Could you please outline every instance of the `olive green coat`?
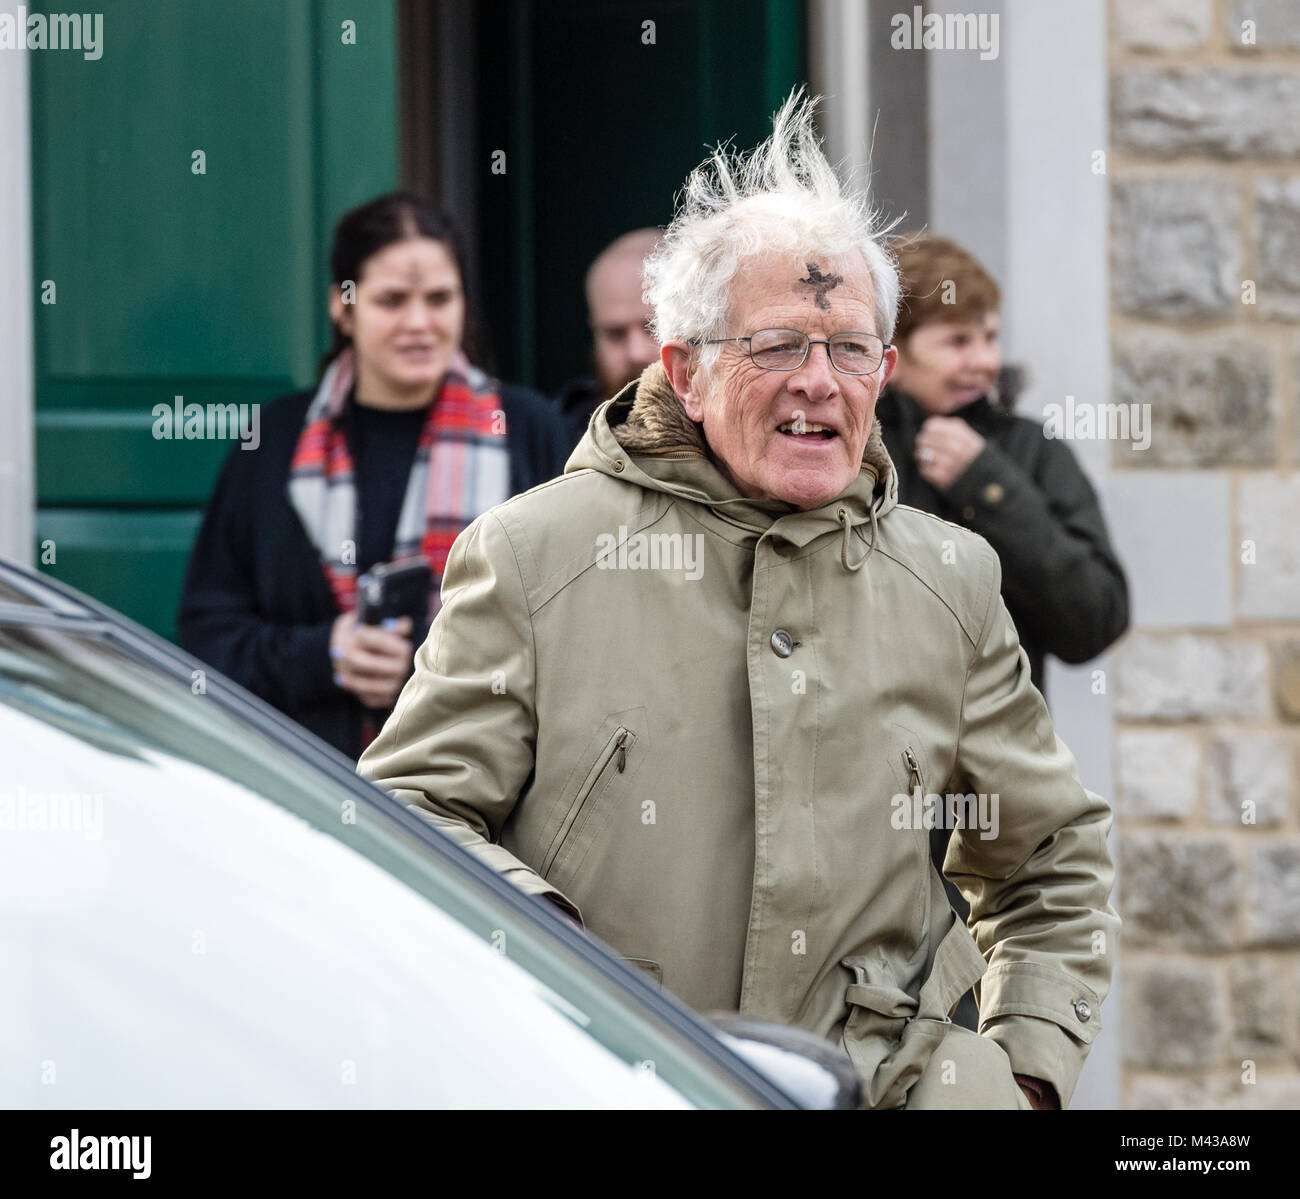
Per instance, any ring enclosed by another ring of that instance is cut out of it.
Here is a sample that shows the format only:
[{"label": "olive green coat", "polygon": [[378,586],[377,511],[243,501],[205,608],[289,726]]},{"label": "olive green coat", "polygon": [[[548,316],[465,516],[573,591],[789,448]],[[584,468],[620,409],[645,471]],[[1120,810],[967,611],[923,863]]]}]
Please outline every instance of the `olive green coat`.
[{"label": "olive green coat", "polygon": [[[1081,785],[1073,758],[1056,736],[1001,598],[998,557],[979,536],[897,503],[895,475],[876,426],[856,482],[836,500],[810,512],[740,497],[712,463],[658,365],[596,412],[563,475],[485,513],[458,538],[446,567],[443,609],[416,657],[415,673],[358,768],[519,886],[577,909],[588,928],[690,1005],[798,1025],[843,1042],[864,1080],[869,1106],[903,1107],[914,1083],[926,1106],[1024,1105],[1009,1070],[1049,1081],[1066,1104],[1099,1024],[1120,922],[1110,905],[1109,806]],[[944,867],[972,903],[970,931],[954,917],[929,858],[926,793],[982,793],[999,822],[955,831]],[[976,983],[983,1037],[955,1028],[947,1015]]]}]

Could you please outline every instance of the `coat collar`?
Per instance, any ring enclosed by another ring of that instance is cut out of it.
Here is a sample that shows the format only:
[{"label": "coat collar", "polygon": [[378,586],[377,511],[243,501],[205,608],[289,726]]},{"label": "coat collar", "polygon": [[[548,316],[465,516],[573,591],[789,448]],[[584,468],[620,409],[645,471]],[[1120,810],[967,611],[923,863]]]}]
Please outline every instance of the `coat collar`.
[{"label": "coat collar", "polygon": [[[889,385],[881,393],[877,407],[878,418],[884,427],[914,438],[929,415],[911,394]],[[985,436],[1007,418],[985,395],[945,414],[962,420]]]},{"label": "coat collar", "polygon": [[[979,432],[986,435],[1011,420],[1018,397],[1024,385],[1024,372],[1019,366],[1007,365],[1001,368],[995,390],[948,414],[964,420]],[[877,416],[885,427],[913,437],[928,415],[910,393],[891,383],[882,389],[877,404]]]}]

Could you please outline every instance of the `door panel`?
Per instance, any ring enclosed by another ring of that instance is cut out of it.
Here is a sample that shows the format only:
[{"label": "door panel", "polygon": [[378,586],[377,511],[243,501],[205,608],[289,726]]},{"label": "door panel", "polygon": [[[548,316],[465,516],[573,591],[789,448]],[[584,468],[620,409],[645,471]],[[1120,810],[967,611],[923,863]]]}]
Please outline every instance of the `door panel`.
[{"label": "door panel", "polygon": [[[162,5],[109,3],[104,10],[103,57],[95,62],[65,53],[31,54],[34,268],[38,288],[52,280],[55,303],[35,303],[38,563],[44,568],[169,637],[190,536],[231,440],[155,438],[153,408],[160,403],[260,404],[287,390],[310,385],[328,330],[325,303],[329,233],[342,209],[393,187],[396,179],[395,22],[392,0],[358,6],[334,0],[231,1],[216,4],[187,2]],[[356,22],[355,45],[344,42],[344,20]],[[50,537],[57,543],[53,563],[38,545]],[[203,173],[195,171],[195,150],[204,154]]]},{"label": "door panel", "polygon": [[[496,361],[501,374],[554,392],[567,379],[588,372],[589,342],[583,284],[587,265],[606,244],[631,228],[668,223],[676,190],[712,144],[734,137],[737,148],[750,148],[770,132],[770,115],[805,72],[805,6],[796,0],[672,0],[648,6],[631,0],[512,1],[492,6],[492,18],[479,21],[478,153],[481,269]],[[489,166],[495,151],[506,150],[506,174],[492,174]],[[645,22],[654,19],[653,44],[647,44]]]}]

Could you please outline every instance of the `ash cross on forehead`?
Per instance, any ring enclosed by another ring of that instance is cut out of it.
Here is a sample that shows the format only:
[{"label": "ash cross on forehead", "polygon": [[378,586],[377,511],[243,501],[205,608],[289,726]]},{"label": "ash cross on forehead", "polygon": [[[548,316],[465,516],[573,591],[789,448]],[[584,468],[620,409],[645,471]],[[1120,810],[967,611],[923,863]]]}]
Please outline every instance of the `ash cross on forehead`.
[{"label": "ash cross on forehead", "polygon": [[813,288],[815,292],[814,301],[817,307],[826,311],[830,311],[830,304],[825,294],[843,281],[840,275],[832,273],[827,275],[823,275],[817,263],[805,263],[810,277],[798,279],[799,284]]},{"label": "ash cross on forehead", "polygon": [[422,280],[422,270],[418,263],[412,262],[408,267],[406,279],[409,285],[413,288],[418,288]]}]

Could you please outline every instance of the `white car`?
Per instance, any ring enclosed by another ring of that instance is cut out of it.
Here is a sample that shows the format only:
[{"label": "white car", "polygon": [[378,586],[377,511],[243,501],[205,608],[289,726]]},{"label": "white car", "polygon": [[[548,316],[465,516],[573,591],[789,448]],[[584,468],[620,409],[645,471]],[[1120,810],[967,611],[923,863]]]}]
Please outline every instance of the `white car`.
[{"label": "white car", "polygon": [[735,1020],[726,1032],[699,1017],[541,902],[525,896],[354,772],[351,763],[258,700],[162,640],[63,586],[0,562],[0,962],[0,1107],[41,1109],[276,1108],[672,1108],[857,1107],[861,1092],[843,1051],[805,1032]]}]

